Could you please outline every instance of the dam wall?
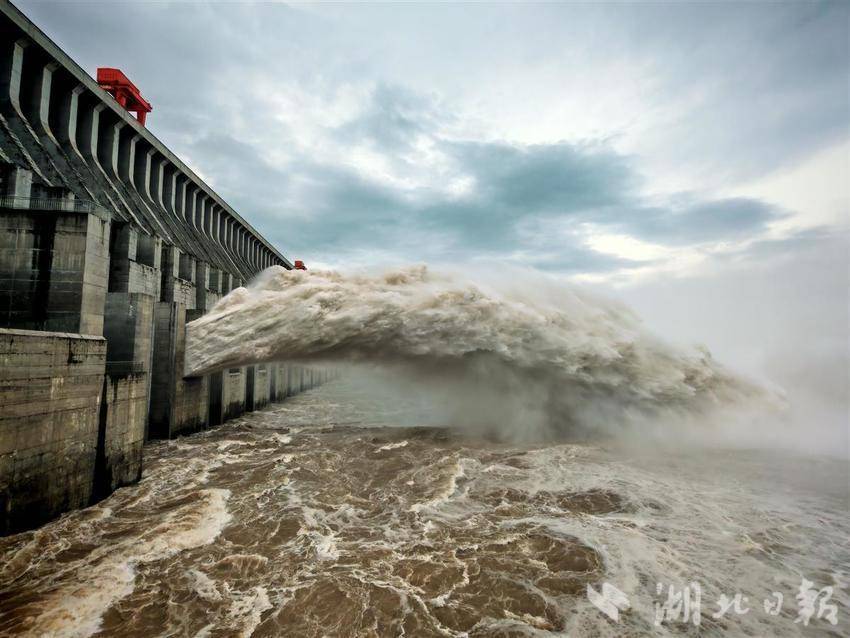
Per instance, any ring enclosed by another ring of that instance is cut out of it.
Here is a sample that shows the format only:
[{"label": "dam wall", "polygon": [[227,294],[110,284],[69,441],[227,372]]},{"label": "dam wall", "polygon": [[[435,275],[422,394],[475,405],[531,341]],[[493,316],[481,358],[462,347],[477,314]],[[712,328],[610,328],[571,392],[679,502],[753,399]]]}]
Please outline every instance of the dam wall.
[{"label": "dam wall", "polygon": [[0,535],[33,527],[67,510],[88,505],[141,477],[145,441],[194,433],[309,388],[300,369],[284,363],[252,365],[198,377],[184,376],[186,324],[211,309],[219,299],[273,264],[290,269],[293,264],[11,3],[0,0],[0,375]]},{"label": "dam wall", "polygon": [[97,458],[101,400],[106,362],[106,341],[101,337],[66,333],[0,329],[0,403],[3,407],[0,417],[0,532],[7,533],[35,526],[66,510],[87,505],[91,499]]}]

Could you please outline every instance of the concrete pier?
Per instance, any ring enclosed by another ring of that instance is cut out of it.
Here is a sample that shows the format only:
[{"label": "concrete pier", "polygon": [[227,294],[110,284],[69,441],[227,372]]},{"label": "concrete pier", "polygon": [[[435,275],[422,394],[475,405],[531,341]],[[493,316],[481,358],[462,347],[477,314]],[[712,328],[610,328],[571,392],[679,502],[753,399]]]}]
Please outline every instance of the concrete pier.
[{"label": "concrete pier", "polygon": [[3,407],[0,419],[0,532],[7,533],[37,525],[68,509],[85,506],[91,501],[98,455],[99,434],[106,361],[106,341],[101,337],[66,333],[0,329],[0,403]]},{"label": "concrete pier", "polygon": [[205,313],[223,296],[272,264],[292,269],[292,264],[247,222],[7,0],[0,0],[0,535],[33,527],[69,509],[86,506],[141,477],[144,441],[193,433],[308,389],[321,380],[320,374],[284,363],[245,366],[202,377],[183,376],[187,323]]}]

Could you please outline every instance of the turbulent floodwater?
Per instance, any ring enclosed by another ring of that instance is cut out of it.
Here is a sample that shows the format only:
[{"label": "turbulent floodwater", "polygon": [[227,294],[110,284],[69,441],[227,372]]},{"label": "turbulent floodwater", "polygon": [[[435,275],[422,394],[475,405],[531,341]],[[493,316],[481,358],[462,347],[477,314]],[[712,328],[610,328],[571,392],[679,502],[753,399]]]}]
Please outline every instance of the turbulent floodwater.
[{"label": "turbulent floodwater", "polygon": [[267,269],[246,288],[234,289],[207,314],[188,325],[186,369],[199,373],[260,361],[297,360],[316,362],[366,362],[395,367],[399,377],[415,377],[417,383],[442,396],[442,407],[450,407],[452,422],[517,441],[557,440],[569,433],[602,431],[622,423],[637,427],[652,427],[667,419],[700,419],[723,410],[753,407],[764,413],[780,398],[720,365],[705,348],[674,348],[649,333],[636,316],[623,305],[553,281],[505,276],[490,282],[469,279],[461,273],[434,271],[421,265],[372,274],[288,270],[277,266]]},{"label": "turbulent floodwater", "polygon": [[[772,457],[762,453],[718,450],[654,456],[597,444],[516,445],[463,436],[455,428],[403,427],[419,407],[374,398],[351,376],[193,437],[148,446],[143,480],[88,509],[72,513],[33,532],[0,539],[0,636],[301,636],[750,635],[755,636],[848,635],[848,590],[840,588],[850,569],[846,463],[823,458]],[[656,625],[656,606],[666,602],[668,589],[688,586],[692,604],[696,582],[700,590],[700,624],[675,619]],[[600,592],[605,581],[622,591],[631,603],[615,623],[587,601],[587,585]],[[796,596],[803,577],[832,596],[805,627],[799,622]],[[746,614],[714,618],[721,593],[732,599],[740,591]],[[766,612],[762,601],[782,593],[783,605],[777,616]],[[828,620],[829,605],[837,605],[836,626]]]}]

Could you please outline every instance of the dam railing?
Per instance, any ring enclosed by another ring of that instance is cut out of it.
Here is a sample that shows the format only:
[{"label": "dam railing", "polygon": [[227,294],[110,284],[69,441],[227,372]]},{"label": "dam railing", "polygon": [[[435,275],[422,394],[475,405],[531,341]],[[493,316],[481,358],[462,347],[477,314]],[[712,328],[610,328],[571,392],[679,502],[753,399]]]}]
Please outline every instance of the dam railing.
[{"label": "dam railing", "polygon": [[0,208],[33,211],[50,211],[97,214],[102,216],[110,214],[108,209],[99,203],[89,200],[64,198],[25,197],[17,196],[0,196]]}]

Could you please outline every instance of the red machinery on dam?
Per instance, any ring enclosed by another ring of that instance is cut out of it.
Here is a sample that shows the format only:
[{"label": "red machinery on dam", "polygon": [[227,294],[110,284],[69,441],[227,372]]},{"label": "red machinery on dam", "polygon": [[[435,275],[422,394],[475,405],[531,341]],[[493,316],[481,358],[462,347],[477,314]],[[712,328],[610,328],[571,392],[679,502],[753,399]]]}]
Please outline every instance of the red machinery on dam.
[{"label": "red machinery on dam", "polygon": [[142,97],[139,90],[126,76],[123,72],[116,68],[102,67],[97,69],[97,82],[103,89],[112,95],[120,105],[129,111],[136,113],[137,120],[141,125],[145,125],[147,113],[152,111],[152,105]]}]

